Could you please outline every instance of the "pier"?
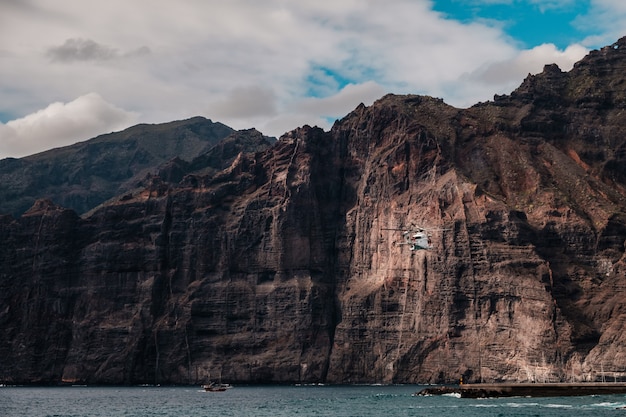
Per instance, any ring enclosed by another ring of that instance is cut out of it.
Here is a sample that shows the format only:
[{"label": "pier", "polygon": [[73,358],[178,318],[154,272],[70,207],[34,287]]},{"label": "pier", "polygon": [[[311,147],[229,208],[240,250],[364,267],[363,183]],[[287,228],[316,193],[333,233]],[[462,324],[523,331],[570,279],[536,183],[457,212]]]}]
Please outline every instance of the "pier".
[{"label": "pier", "polygon": [[422,396],[429,395],[460,395],[461,398],[485,398],[508,397],[553,397],[620,394],[626,394],[626,383],[598,383],[591,382],[587,383],[505,383],[483,384],[466,384],[450,386],[437,386],[425,388],[416,394]]}]

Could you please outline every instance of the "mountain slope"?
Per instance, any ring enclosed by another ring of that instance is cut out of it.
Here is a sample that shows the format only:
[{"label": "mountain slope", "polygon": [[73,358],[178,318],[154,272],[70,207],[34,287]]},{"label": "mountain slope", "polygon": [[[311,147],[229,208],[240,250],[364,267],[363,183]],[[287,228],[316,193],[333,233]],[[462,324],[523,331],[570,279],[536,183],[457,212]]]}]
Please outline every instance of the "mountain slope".
[{"label": "mountain slope", "polygon": [[122,193],[156,167],[175,157],[190,160],[208,150],[221,140],[234,132],[230,127],[199,117],[191,119],[155,125],[138,125],[120,132],[103,135],[87,141],[18,159],[9,158],[0,161],[0,213],[19,216],[39,198],[49,198],[65,207],[71,208],[81,214],[111,197]]}]

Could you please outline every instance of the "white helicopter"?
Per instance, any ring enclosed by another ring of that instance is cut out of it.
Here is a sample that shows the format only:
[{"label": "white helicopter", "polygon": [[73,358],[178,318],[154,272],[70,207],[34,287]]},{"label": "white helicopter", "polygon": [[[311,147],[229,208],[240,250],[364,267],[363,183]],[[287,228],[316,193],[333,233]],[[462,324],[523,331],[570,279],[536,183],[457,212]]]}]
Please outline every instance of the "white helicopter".
[{"label": "white helicopter", "polygon": [[411,251],[424,250],[429,250],[433,249],[430,231],[439,230],[447,230],[445,229],[428,229],[412,225],[410,229],[406,229],[386,228],[382,230],[402,231],[402,234],[404,238],[404,242],[398,243],[401,245],[408,245]]}]

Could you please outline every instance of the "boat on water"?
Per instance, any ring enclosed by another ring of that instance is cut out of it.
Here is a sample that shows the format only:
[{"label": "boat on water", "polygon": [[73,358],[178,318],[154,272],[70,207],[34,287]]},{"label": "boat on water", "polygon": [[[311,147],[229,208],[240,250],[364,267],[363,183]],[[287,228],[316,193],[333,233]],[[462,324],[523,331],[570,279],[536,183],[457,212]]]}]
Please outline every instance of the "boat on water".
[{"label": "boat on water", "polygon": [[229,384],[211,382],[211,383],[203,385],[202,386],[203,389],[208,392],[222,392],[232,388],[233,387]]}]

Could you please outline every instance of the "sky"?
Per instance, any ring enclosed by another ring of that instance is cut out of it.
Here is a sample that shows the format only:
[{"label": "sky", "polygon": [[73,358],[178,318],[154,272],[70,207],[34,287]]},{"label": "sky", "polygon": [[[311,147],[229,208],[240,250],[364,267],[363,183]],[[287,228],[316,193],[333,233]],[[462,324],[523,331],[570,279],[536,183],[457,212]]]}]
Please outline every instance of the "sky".
[{"label": "sky", "polygon": [[74,143],[140,123],[160,123],[200,116],[240,129],[254,128],[275,137],[305,124],[327,128],[362,103],[369,105],[387,93],[431,95],[461,109],[514,90],[527,75],[541,72],[545,64],[555,63],[566,72],[591,50],[612,44],[626,34],[626,1],[620,0],[193,0],[0,0],[0,158],[19,157]]}]

